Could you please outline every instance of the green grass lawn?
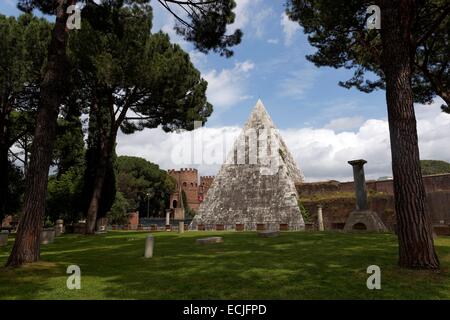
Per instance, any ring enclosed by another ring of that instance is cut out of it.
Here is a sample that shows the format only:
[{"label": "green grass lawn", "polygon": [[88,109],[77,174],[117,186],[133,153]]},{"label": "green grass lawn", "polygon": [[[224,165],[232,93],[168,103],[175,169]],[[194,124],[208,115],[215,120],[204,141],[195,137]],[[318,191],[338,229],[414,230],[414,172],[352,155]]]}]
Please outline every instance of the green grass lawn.
[{"label": "green grass lawn", "polygon": [[[54,243],[42,247],[41,262],[16,269],[0,269],[0,299],[380,299],[450,299],[450,237],[437,238],[436,245],[442,266],[441,273],[422,271],[402,270],[397,267],[397,241],[395,236],[390,234],[361,234],[290,232],[283,233],[277,238],[259,238],[255,233],[219,232],[190,232],[183,234],[161,232],[155,234],[155,245],[154,258],[143,259],[145,233],[119,231],[95,236],[67,235],[57,238]],[[82,274],[82,290],[67,290],[66,285],[66,267],[72,264],[80,265]],[[366,267],[374,264],[380,266],[382,273],[382,290],[368,290],[366,286]],[[211,235],[222,235],[225,243],[206,245],[197,245],[195,239]],[[10,239],[9,245],[0,249],[0,264],[4,265],[14,239]]]}]

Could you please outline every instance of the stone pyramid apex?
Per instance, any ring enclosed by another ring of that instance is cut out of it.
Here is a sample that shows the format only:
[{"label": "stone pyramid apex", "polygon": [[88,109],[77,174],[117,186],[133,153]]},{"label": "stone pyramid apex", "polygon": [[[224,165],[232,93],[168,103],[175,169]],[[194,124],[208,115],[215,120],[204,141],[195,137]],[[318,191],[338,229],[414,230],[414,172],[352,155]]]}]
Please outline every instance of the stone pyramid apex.
[{"label": "stone pyramid apex", "polygon": [[257,101],[257,102],[254,108],[260,108],[265,109],[264,105],[261,99],[259,98]]},{"label": "stone pyramid apex", "polygon": [[267,129],[272,128],[276,128],[266,109],[261,99],[258,99],[257,103],[256,104],[252,110],[250,115],[244,127],[245,129],[254,128],[259,128],[263,127]]}]

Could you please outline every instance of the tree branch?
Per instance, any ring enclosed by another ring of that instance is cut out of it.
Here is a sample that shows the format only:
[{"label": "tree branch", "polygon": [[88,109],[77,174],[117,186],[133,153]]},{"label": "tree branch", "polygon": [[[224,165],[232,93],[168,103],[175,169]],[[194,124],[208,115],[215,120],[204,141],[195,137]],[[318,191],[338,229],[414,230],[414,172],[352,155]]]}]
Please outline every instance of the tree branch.
[{"label": "tree branch", "polygon": [[416,42],[416,47],[417,47],[423,43],[428,39],[444,20],[449,14],[450,16],[450,5],[447,5],[444,9],[442,13],[438,16],[432,24],[428,31],[423,34]]}]

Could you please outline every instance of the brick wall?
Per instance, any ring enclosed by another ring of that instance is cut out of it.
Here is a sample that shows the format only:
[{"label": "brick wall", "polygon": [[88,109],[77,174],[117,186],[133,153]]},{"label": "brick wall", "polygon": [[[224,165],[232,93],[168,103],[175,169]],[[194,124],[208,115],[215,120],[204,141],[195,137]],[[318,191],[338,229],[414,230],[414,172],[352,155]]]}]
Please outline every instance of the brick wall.
[{"label": "brick wall", "polygon": [[[329,181],[324,182],[320,182],[297,184],[296,185],[298,193],[302,196],[308,196],[320,193],[335,192],[354,192],[354,185],[353,181],[349,182]],[[423,180],[425,187],[427,193],[441,191],[450,191],[450,174],[442,174],[438,175],[423,176]],[[365,182],[368,190],[390,194],[393,194],[393,180],[386,180],[380,181],[370,180]]]},{"label": "brick wall", "polygon": [[199,204],[198,193],[198,173],[197,169],[189,168],[183,168],[179,170],[169,170],[168,173],[171,176],[176,180],[176,191],[171,197],[171,207],[173,207],[173,200],[177,201],[178,208],[181,204],[181,192],[178,192],[180,189],[185,192],[186,196],[187,203],[189,207],[195,210],[198,209]]},{"label": "brick wall", "polygon": [[[334,229],[339,229],[339,226],[343,227],[351,211],[355,210],[355,198],[334,198],[317,201],[306,201],[302,204],[310,213],[312,222],[316,223],[317,219],[317,205],[320,204],[323,206],[323,213],[324,225],[327,230]],[[437,191],[427,193],[427,202],[428,210],[431,216],[433,224],[438,224],[442,221],[446,224],[450,224],[450,191]],[[394,197],[391,195],[380,195],[382,196],[369,197],[369,206],[370,210],[377,212],[383,222],[390,231],[394,231],[395,217],[395,212]]]}]

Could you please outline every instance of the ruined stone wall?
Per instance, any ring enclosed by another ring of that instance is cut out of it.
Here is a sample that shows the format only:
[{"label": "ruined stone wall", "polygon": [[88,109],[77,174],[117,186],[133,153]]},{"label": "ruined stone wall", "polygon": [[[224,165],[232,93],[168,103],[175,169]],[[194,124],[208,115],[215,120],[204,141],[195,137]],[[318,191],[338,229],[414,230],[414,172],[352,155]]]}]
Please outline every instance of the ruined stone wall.
[{"label": "ruined stone wall", "polygon": [[[354,192],[354,185],[353,181],[347,182],[341,182],[332,180],[332,181],[296,184],[297,191],[302,196],[309,196],[322,193],[333,192]],[[426,193],[450,190],[450,174],[441,174],[437,175],[424,176],[423,180],[425,187]],[[384,180],[380,181],[370,180],[366,182],[367,190],[370,191],[393,194],[393,180]]]},{"label": "ruined stone wall", "polygon": [[[303,206],[310,212],[311,222],[317,223],[317,205],[320,204],[324,207],[322,208],[325,230],[342,229],[351,211],[355,210],[355,198],[349,197],[344,197],[340,198],[334,198],[315,200],[310,200],[302,202]],[[446,224],[450,224],[450,191],[437,191],[427,193],[427,206],[432,219],[432,224],[441,224],[442,220]],[[369,206],[370,210],[377,212],[383,222],[390,231],[394,231],[395,223],[395,207],[393,195],[384,194],[384,195],[378,194],[374,196],[369,196]]]}]

